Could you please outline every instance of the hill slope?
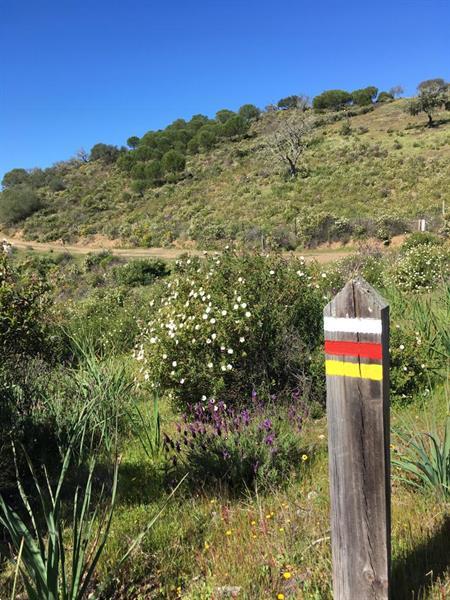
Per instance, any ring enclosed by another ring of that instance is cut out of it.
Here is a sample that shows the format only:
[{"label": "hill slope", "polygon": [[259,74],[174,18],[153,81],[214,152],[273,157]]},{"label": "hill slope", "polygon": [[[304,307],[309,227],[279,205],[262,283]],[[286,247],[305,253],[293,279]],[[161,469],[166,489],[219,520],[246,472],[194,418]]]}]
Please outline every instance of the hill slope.
[{"label": "hill slope", "polygon": [[170,183],[138,193],[133,191],[130,178],[115,165],[107,165],[98,160],[85,163],[71,161],[58,165],[65,189],[53,192],[48,186],[40,189],[43,208],[15,226],[28,239],[49,241],[61,238],[71,241],[98,234],[135,246],[186,246],[213,247],[234,239],[250,244],[261,244],[261,236],[285,248],[294,248],[329,241],[376,235],[381,238],[405,231],[417,217],[425,217],[439,228],[443,202],[450,194],[450,112],[440,112],[438,127],[428,128],[423,116],[411,117],[403,111],[405,99],[377,106],[371,111],[347,119],[344,113],[336,117],[336,122],[318,126],[314,132],[314,141],[304,153],[305,171],[295,179],[288,178],[282,166],[266,151],[267,136],[279,127],[292,111],[283,111],[263,114],[244,139],[223,142],[212,151],[188,157],[185,177],[176,183]]}]

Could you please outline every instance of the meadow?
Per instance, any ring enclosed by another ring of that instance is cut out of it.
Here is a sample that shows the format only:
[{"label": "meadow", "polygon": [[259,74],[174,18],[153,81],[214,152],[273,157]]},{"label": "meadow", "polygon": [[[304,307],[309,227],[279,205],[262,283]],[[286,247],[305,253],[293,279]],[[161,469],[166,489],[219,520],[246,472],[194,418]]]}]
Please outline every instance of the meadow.
[{"label": "meadow", "polygon": [[2,411],[0,482],[0,598],[128,599],[332,599],[322,309],[351,276],[361,274],[391,303],[392,503],[392,565],[393,599],[442,599],[450,596],[450,526],[449,315],[449,248],[446,239],[430,234],[412,234],[400,248],[384,251],[366,245],[342,260],[325,265],[276,252],[262,253],[232,248],[198,257],[186,255],[175,261],[124,259],[106,251],[85,256],[65,253],[22,251],[1,259],[0,338],[4,360],[0,368]]}]

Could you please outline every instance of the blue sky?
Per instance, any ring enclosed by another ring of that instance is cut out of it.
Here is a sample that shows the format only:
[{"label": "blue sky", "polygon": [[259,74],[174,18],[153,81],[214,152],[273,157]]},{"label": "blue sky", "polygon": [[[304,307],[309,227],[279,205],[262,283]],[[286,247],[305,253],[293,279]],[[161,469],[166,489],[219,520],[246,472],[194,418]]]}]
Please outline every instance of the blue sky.
[{"label": "blue sky", "polygon": [[353,89],[373,84],[384,90],[401,83],[410,96],[419,81],[432,77],[450,78],[450,1],[443,0],[311,1],[219,1],[84,0],[0,0],[0,175],[14,167],[45,167],[56,161],[71,158],[81,146],[88,150],[96,142],[125,144],[127,137],[162,127],[178,117],[188,118],[195,113],[213,114],[221,108],[237,109],[242,103],[252,102],[262,107],[288,94],[305,93],[311,96],[331,88]]}]

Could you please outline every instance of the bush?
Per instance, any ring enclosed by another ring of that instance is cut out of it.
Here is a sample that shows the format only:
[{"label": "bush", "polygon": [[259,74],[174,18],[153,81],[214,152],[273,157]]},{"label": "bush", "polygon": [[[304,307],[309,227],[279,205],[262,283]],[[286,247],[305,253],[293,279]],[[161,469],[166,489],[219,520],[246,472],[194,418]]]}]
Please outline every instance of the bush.
[{"label": "bush", "polygon": [[0,221],[6,224],[14,224],[25,219],[41,208],[42,204],[38,196],[31,188],[21,185],[6,189],[0,194]]},{"label": "bush", "polygon": [[157,278],[166,276],[170,272],[166,263],[160,259],[141,259],[137,260],[133,260],[125,265],[119,266],[114,269],[114,279],[118,284],[132,287],[137,286],[144,286],[153,283]]},{"label": "bush", "polygon": [[263,491],[287,482],[292,473],[298,474],[310,461],[310,452],[302,445],[301,436],[302,425],[307,414],[307,408],[299,400],[298,395],[294,394],[287,409],[275,404],[275,399],[269,402],[262,402],[254,391],[251,400],[243,403],[251,406],[247,409],[235,409],[213,399],[192,405],[188,414],[177,425],[177,433],[171,437],[166,434],[164,438],[164,447],[174,467],[178,468],[182,465],[188,470],[191,481],[195,486],[225,486],[232,492]]},{"label": "bush", "polygon": [[203,395],[227,398],[227,402],[237,402],[252,389],[265,385],[274,392],[295,387],[308,376],[311,350],[320,344],[322,328],[322,302],[320,292],[312,284],[312,269],[299,259],[285,260],[278,256],[240,255],[227,251],[224,255],[209,257],[204,260],[190,258],[178,261],[176,273],[165,284],[166,293],[156,301],[154,315],[143,329],[141,339],[136,348],[136,358],[142,363],[141,373],[154,389],[170,392],[175,401],[183,406],[199,400]]},{"label": "bush", "polygon": [[405,251],[392,266],[388,274],[388,279],[393,285],[398,286],[401,290],[419,292],[425,290],[430,290],[447,281],[450,275],[449,252],[447,249],[428,244],[420,244]]},{"label": "bush", "polygon": [[402,245],[401,249],[404,251],[423,245],[442,246],[443,240],[436,235],[432,233],[428,232],[415,232],[408,236],[408,237]]}]

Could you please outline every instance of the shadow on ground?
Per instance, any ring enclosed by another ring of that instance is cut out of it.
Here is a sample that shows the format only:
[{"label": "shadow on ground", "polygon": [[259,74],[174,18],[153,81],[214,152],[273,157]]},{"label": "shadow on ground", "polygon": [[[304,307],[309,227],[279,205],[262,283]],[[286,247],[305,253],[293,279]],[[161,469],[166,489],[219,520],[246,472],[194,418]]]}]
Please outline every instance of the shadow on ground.
[{"label": "shadow on ground", "polygon": [[435,534],[416,547],[394,561],[392,569],[392,600],[416,600],[428,598],[427,592],[434,582],[450,568],[450,516],[447,516]]}]

